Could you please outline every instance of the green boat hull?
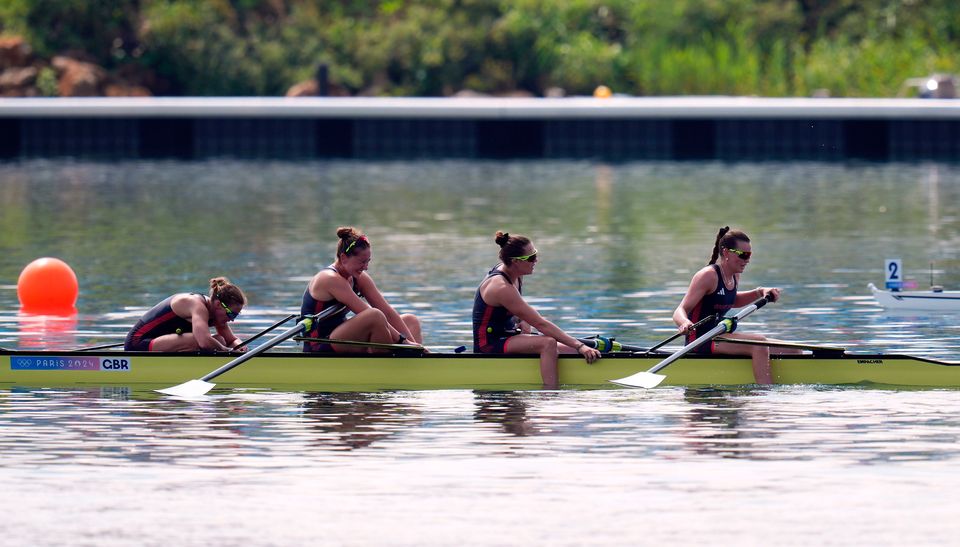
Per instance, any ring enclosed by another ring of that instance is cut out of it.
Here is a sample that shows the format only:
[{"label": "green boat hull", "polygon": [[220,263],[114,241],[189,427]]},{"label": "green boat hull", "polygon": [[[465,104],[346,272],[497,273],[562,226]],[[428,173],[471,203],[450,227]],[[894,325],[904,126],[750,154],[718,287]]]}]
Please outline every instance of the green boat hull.
[{"label": "green boat hull", "polygon": [[[242,387],[307,391],[348,391],[398,389],[513,389],[538,388],[541,384],[538,360],[535,356],[455,354],[401,355],[317,355],[266,352],[212,380],[221,388]],[[65,352],[2,350],[0,354],[0,385],[38,387],[93,386],[166,387],[201,377],[234,359],[237,355],[211,355],[125,352]],[[902,355],[832,353],[825,355],[793,355],[772,358],[772,374],[776,384],[872,384],[923,387],[960,387],[960,364]],[[684,357],[661,371],[667,376],[662,385],[747,385],[755,383],[750,359],[727,356]],[[624,353],[607,355],[591,366],[575,355],[560,358],[559,377],[565,387],[591,388],[614,387],[609,381],[649,369],[666,355],[643,356]]]}]

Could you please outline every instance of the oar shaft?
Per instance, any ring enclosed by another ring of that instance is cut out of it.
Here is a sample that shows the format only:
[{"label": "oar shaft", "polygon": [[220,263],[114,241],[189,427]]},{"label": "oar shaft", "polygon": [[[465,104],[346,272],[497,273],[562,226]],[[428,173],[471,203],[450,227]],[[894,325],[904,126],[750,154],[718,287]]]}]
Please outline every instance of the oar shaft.
[{"label": "oar shaft", "polygon": [[427,348],[421,345],[382,343],[377,342],[346,340],[340,339],[317,338],[306,337],[295,337],[295,341],[302,341],[335,345],[336,344],[357,346],[383,349],[412,350],[423,351]]},{"label": "oar shaft", "polygon": [[222,366],[201,378],[201,380],[207,382],[216,377],[242,364],[248,360],[280,343],[301,331],[307,320],[303,320],[287,331],[276,336],[267,342]]},{"label": "oar shaft", "polygon": [[656,365],[647,370],[648,373],[655,373],[669,365],[686,354],[704,344],[717,335],[727,332],[728,327],[726,322],[722,322],[703,335],[688,344]]},{"label": "oar shaft", "polygon": [[296,314],[291,314],[283,319],[275,323],[266,329],[239,344],[237,347],[242,347],[247,345],[274,330],[284,323],[297,316]]},{"label": "oar shaft", "polygon": [[[684,331],[680,331],[663,341],[645,351],[645,353],[649,354],[686,333]],[[691,330],[693,330],[707,322],[716,318],[716,314],[712,314],[703,318],[691,326]]]},{"label": "oar shaft", "polygon": [[78,348],[72,351],[95,351],[97,350],[114,348],[123,346],[125,345],[124,341],[119,343],[114,343],[88,347]]}]

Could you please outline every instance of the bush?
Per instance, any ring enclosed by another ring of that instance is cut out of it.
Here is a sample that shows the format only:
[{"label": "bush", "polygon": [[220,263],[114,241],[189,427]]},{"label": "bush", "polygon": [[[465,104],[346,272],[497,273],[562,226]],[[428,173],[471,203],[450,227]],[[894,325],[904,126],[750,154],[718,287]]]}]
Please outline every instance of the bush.
[{"label": "bush", "polygon": [[24,34],[42,57],[79,50],[110,70],[133,62],[156,73],[174,95],[281,95],[294,83],[312,77],[319,62],[329,65],[331,80],[353,93],[424,96],[449,94],[466,88],[491,93],[525,90],[539,95],[554,85],[576,94],[589,94],[599,83],[628,94],[718,94],[805,95],[823,86],[838,96],[891,96],[904,79],[935,71],[960,72],[955,52],[960,42],[960,22],[949,0],[877,0],[869,3],[856,0],[563,0],[359,0],[350,2],[305,0],[7,0],[0,3],[0,32]]}]

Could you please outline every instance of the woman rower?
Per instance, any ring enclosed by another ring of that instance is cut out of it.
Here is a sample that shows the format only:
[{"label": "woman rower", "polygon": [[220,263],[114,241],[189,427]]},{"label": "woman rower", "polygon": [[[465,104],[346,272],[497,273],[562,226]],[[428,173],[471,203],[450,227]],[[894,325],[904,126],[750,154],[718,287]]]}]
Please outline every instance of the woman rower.
[{"label": "woman rower", "polygon": [[[228,324],[237,317],[246,303],[246,298],[240,288],[233,284],[225,277],[217,277],[210,280],[209,294],[189,293],[179,293],[166,298],[145,313],[127,335],[124,346],[126,351],[242,351],[240,340],[235,336]],[[216,335],[210,335],[210,326],[216,330]]]},{"label": "woman rower", "polygon": [[[422,344],[421,326],[419,320],[412,314],[400,314],[389,304],[367,272],[372,256],[372,249],[368,238],[354,227],[340,227],[337,231],[338,241],[335,262],[319,271],[309,282],[302,299],[301,316],[313,315],[332,307],[343,308],[323,320],[314,322],[306,337],[311,338],[394,344]],[[304,352],[324,352],[351,353],[384,351],[360,346],[312,341],[304,341]],[[346,319],[347,313],[352,311],[355,315]]]},{"label": "woman rower", "polygon": [[[522,298],[522,278],[533,273],[538,259],[538,252],[528,238],[520,235],[513,236],[499,231],[495,235],[495,241],[500,247],[499,259],[501,263],[489,271],[477,290],[473,310],[474,353],[499,354],[503,353],[520,354],[539,353],[541,376],[546,389],[557,389],[559,385],[557,366],[559,353],[580,353],[589,364],[601,357],[600,352],[567,334],[553,323],[543,317]],[[534,328],[543,335],[531,334]]]},{"label": "woman rower", "polygon": [[[759,287],[745,292],[738,292],[740,276],[749,263],[752,253],[749,236],[739,230],[731,230],[728,226],[720,229],[717,235],[711,258],[707,265],[695,274],[683,299],[673,314],[673,319],[681,331],[687,334],[687,343],[692,342],[697,336],[714,328],[728,310],[746,305],[762,297],[766,297],[772,302],[778,300],[780,293],[780,288]],[[712,354],[747,355],[751,357],[755,380],[760,384],[771,384],[770,356],[771,352],[769,346],[740,344],[710,341],[696,349],[695,353]],[[725,337],[759,341],[769,341],[766,337],[756,334],[746,334],[738,332]],[[715,317],[696,328],[692,328],[695,323],[710,315]],[[776,354],[800,353],[792,349],[777,349]]]}]

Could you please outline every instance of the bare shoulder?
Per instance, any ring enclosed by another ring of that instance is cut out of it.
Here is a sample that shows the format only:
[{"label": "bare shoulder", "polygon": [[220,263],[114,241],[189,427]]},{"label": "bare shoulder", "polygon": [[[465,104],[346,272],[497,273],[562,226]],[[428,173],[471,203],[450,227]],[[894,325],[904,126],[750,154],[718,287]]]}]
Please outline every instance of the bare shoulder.
[{"label": "bare shoulder", "polygon": [[696,272],[691,281],[690,288],[694,291],[698,291],[705,294],[711,292],[718,283],[719,277],[713,265],[707,265]]},{"label": "bare shoulder", "polygon": [[718,275],[714,265],[711,264],[704,267],[697,271],[693,278],[694,281],[703,280],[703,279],[715,281],[718,279]]},{"label": "bare shoulder", "polygon": [[200,310],[206,311],[205,297],[199,294],[185,293],[178,293],[171,299],[171,307],[176,314],[187,319]]},{"label": "bare shoulder", "polygon": [[480,287],[481,295],[488,304],[499,305],[519,293],[506,276],[497,275],[487,278],[482,282]]},{"label": "bare shoulder", "polygon": [[330,287],[340,282],[346,283],[345,281],[335,270],[324,268],[315,274],[309,284],[311,293]]},{"label": "bare shoulder", "polygon": [[323,280],[329,280],[342,279],[338,272],[332,269],[328,268],[324,268],[317,272],[314,276],[312,281],[315,282]]},{"label": "bare shoulder", "polygon": [[199,294],[189,293],[179,293],[174,295],[171,301],[171,305],[176,306],[190,306],[203,305],[205,302],[205,297]]}]

